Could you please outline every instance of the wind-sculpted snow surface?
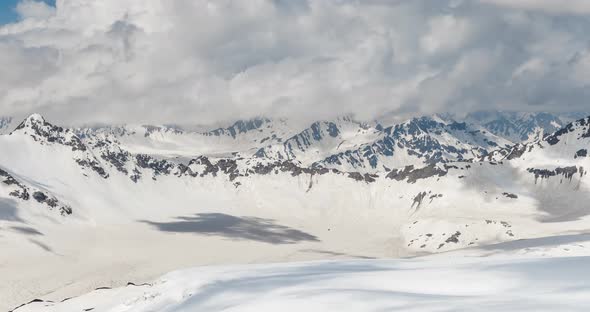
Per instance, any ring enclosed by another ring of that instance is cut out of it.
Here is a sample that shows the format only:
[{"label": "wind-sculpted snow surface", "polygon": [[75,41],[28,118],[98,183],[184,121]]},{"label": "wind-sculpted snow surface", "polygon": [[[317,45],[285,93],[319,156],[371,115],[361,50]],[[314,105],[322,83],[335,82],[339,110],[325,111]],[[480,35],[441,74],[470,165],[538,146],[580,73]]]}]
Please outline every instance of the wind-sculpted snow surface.
[{"label": "wind-sculpted snow surface", "polygon": [[513,311],[586,311],[590,300],[590,282],[583,278],[590,269],[590,257],[568,258],[524,258],[512,257],[500,259],[470,258],[455,258],[452,262],[447,258],[440,257],[436,259],[344,261],[316,262],[273,265],[198,268],[170,273],[152,284],[142,285],[130,284],[123,288],[97,290],[83,296],[60,302],[33,302],[14,311],[17,312],[39,312],[43,311],[62,312],[95,311],[111,312],[172,311],[349,311]]}]

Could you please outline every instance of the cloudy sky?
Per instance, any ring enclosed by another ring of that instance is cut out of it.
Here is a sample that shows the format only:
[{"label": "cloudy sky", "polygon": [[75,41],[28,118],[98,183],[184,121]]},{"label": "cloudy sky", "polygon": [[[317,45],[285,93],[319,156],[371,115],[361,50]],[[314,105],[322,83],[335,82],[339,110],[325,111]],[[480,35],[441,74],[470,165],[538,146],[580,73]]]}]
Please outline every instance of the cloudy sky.
[{"label": "cloudy sky", "polygon": [[590,39],[587,34],[590,27],[590,1],[586,0],[199,0],[13,0],[2,2],[0,18],[0,115],[20,115],[39,112],[56,121],[73,124],[92,122],[201,123],[259,116],[317,119],[352,113],[364,120],[388,113],[404,116],[450,111],[461,112],[482,109],[553,111],[590,110]]}]

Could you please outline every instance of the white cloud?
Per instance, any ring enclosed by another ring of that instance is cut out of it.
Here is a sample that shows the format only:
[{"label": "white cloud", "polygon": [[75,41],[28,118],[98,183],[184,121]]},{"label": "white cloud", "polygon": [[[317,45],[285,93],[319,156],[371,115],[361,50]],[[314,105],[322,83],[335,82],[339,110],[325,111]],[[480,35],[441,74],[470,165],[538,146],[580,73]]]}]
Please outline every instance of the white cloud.
[{"label": "white cloud", "polygon": [[16,7],[16,11],[22,19],[29,19],[27,18],[40,19],[49,18],[55,14],[55,9],[51,6],[41,1],[27,0],[23,0],[18,3]]},{"label": "white cloud", "polygon": [[576,55],[572,58],[570,62],[572,74],[574,85],[579,86],[585,88],[590,88],[590,49],[580,53]]},{"label": "white cloud", "polygon": [[590,14],[590,1],[584,0],[479,0],[483,2],[506,7],[527,10],[537,10],[555,14],[570,14],[583,15]]},{"label": "white cloud", "polygon": [[[58,0],[51,14],[22,13],[30,17],[18,23],[0,27],[0,64],[6,74],[0,76],[0,108],[3,114],[24,114],[37,111],[61,122],[163,122],[198,123],[266,115],[307,119],[324,118],[350,113],[369,118],[391,111],[401,114],[497,107],[520,109],[557,109],[554,102],[573,103],[569,109],[588,109],[577,97],[585,94],[578,89],[585,76],[571,70],[571,60],[587,51],[585,30],[590,24],[585,18],[556,16],[542,11],[523,13],[520,8],[484,4],[472,1],[443,0],[439,1],[265,0],[246,1],[214,0]],[[24,1],[19,6],[31,5],[32,1]],[[562,83],[551,83],[558,76]]]},{"label": "white cloud", "polygon": [[429,24],[429,32],[421,38],[421,45],[423,49],[429,53],[442,53],[454,50],[462,47],[464,43],[472,32],[475,25],[470,25],[466,19],[457,18],[451,15],[444,15],[442,16],[436,16],[430,19]]}]

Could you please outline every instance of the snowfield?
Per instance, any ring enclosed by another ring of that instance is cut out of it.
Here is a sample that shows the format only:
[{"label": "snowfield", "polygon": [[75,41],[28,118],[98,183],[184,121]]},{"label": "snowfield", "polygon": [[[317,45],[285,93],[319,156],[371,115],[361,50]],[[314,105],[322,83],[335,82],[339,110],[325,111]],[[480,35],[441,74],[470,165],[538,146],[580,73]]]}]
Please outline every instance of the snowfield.
[{"label": "snowfield", "polygon": [[150,285],[130,285],[121,288],[96,290],[88,294],[57,303],[49,302],[33,302],[15,311],[22,312],[38,312],[42,311],[63,312],[96,311],[114,312],[167,311],[257,311],[462,311],[586,311],[590,302],[590,282],[586,277],[590,269],[590,257],[557,257],[553,258],[531,257],[472,258],[448,255],[444,257],[404,260],[350,260],[222,267],[205,267],[171,272]]},{"label": "snowfield", "polygon": [[[411,309],[433,311],[530,309],[564,310],[580,308],[587,295],[584,277],[590,248],[588,233],[590,226],[590,186],[587,173],[590,166],[590,118],[581,119],[544,138],[509,146],[506,140],[483,128],[438,118],[420,118],[386,128],[342,119],[331,122],[318,122],[300,131],[285,123],[262,120],[241,123],[207,132],[184,132],[175,128],[145,126],[95,129],[71,129],[53,125],[39,115],[32,115],[7,135],[0,135],[0,246],[0,311],[7,311],[35,299],[40,299],[15,311],[254,311],[294,309],[352,311]],[[424,256],[410,260],[377,260]],[[538,133],[536,126],[524,132]],[[505,135],[522,135],[520,130]]]}]

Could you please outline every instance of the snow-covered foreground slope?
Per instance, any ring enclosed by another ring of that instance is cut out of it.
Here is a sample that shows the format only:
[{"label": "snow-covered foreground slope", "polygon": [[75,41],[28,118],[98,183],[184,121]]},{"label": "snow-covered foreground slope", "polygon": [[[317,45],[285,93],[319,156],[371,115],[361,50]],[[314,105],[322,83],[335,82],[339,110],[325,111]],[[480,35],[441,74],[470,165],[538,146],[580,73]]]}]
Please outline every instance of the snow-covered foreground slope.
[{"label": "snow-covered foreground slope", "polygon": [[586,311],[590,301],[590,281],[585,277],[590,269],[590,257],[522,257],[466,258],[449,254],[432,258],[404,260],[351,260],[221,267],[204,267],[173,272],[166,275],[151,284],[135,285],[115,289],[103,288],[82,296],[58,302],[33,302],[16,310],[18,312],[38,312],[42,311],[63,312],[94,311],[110,312],[171,311],[254,311],[258,312],[271,311],[482,311]]}]

